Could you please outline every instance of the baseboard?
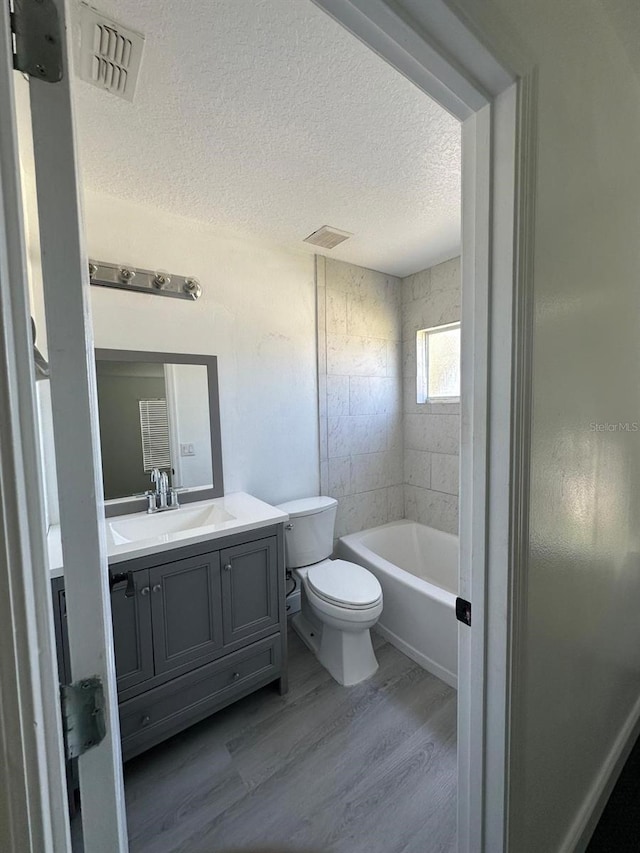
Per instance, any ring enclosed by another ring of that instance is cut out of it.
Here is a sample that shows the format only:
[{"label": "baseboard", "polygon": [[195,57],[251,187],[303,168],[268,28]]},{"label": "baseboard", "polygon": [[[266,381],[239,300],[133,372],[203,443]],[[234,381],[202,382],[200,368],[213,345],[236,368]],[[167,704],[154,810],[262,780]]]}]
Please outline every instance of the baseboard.
[{"label": "baseboard", "polygon": [[584,853],[625,763],[640,733],[640,697],[639,697],[606,758],[560,848],[560,853]]},{"label": "baseboard", "polygon": [[457,676],[435,662],[425,655],[418,651],[391,631],[383,626],[378,622],[374,629],[377,633],[412,660],[419,664],[422,668],[428,671],[455,689],[457,689]]}]

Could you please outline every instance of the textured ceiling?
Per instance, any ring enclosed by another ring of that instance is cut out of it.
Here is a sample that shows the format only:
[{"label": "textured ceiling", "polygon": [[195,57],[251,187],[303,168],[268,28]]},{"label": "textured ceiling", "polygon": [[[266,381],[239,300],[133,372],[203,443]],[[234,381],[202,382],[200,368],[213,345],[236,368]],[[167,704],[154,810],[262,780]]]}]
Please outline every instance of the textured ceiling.
[{"label": "textured ceiling", "polygon": [[135,101],[133,105],[77,80],[77,113],[84,183],[88,188],[208,222],[223,233],[256,237],[302,251],[314,251],[300,241],[325,223],[353,233],[354,237],[326,255],[402,276],[458,254],[460,239],[460,127],[458,122],[307,0],[95,0],[99,9],[123,24],[143,32],[147,40]]}]

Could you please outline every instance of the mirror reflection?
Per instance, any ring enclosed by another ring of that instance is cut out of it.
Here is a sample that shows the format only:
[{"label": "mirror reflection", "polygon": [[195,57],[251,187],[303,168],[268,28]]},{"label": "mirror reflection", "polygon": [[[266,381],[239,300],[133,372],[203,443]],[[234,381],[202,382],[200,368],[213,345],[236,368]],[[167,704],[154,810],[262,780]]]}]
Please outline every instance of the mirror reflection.
[{"label": "mirror reflection", "polygon": [[122,360],[100,360],[96,361],[99,415],[105,500],[119,499],[144,492],[151,488],[150,475],[154,468],[167,472],[172,487],[182,489],[211,487],[213,481],[207,366],[200,364],[183,364]]}]

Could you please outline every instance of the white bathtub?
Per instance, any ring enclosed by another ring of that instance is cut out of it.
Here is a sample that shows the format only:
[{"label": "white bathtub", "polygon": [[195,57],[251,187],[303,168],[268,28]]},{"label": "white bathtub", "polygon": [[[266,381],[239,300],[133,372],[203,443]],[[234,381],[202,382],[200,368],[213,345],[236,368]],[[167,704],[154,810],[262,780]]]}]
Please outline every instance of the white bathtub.
[{"label": "white bathtub", "polygon": [[457,626],[455,612],[458,578],[458,537],[408,520],[403,520],[342,537],[336,545],[336,556],[366,567],[378,578],[383,590],[383,611],[376,628],[387,640],[426,669],[453,687],[457,687]]}]

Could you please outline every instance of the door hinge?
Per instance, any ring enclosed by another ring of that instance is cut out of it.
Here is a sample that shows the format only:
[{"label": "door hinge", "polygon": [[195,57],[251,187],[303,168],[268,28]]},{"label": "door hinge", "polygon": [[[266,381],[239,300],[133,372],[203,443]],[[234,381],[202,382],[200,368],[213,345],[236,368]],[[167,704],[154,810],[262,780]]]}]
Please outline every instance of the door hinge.
[{"label": "door hinge", "polygon": [[471,618],[472,606],[470,602],[458,597],[456,601],[455,607],[456,617],[458,621],[462,622],[468,626],[471,626]]},{"label": "door hinge", "polygon": [[63,75],[63,34],[61,30],[58,11],[54,0],[13,0],[14,9],[11,15],[11,24],[14,41],[14,68],[31,76],[47,82],[59,82]]},{"label": "door hinge", "polygon": [[66,754],[67,759],[76,758],[101,742],[106,734],[106,725],[104,709],[104,695],[102,681],[97,676],[61,686],[62,721]]}]

